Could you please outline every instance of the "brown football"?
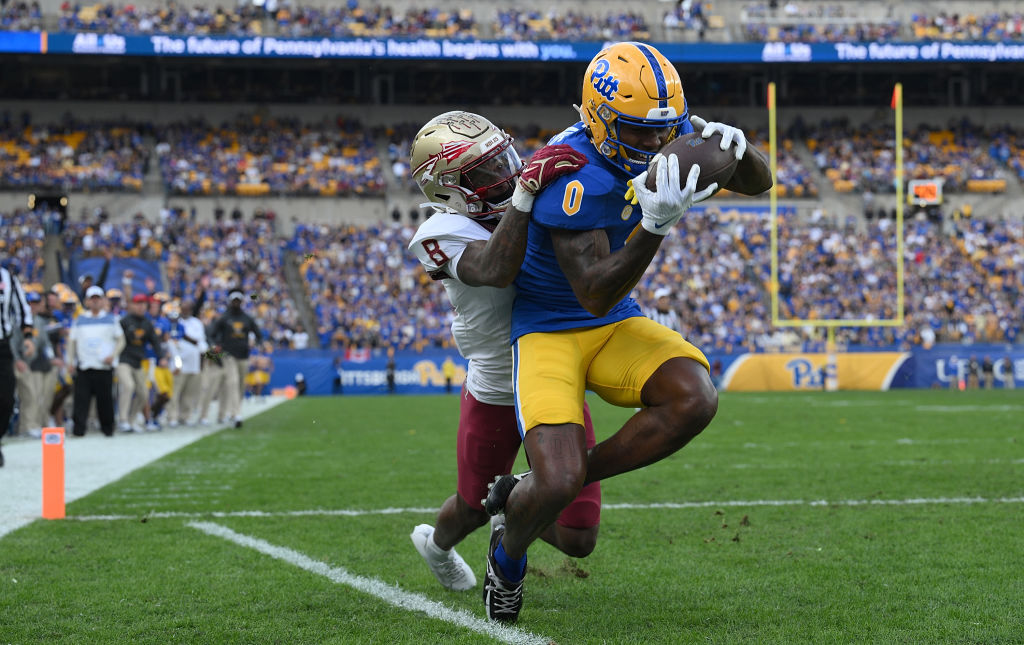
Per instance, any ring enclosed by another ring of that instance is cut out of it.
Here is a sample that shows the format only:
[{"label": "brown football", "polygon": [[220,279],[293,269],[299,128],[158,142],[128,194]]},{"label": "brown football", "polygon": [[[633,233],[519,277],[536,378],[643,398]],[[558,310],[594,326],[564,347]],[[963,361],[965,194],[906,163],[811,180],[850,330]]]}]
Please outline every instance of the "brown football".
[{"label": "brown football", "polygon": [[[664,146],[660,152],[664,155],[676,154],[679,161],[680,175],[680,185],[684,186],[691,167],[695,164],[700,165],[700,174],[697,184],[697,191],[702,190],[712,183],[717,182],[720,191],[733,176],[738,162],[735,156],[735,149],[731,147],[725,151],[721,150],[721,135],[717,132],[707,139],[702,138],[699,133],[689,133],[676,138]],[[657,163],[650,165],[645,185],[650,190],[655,191]]]}]

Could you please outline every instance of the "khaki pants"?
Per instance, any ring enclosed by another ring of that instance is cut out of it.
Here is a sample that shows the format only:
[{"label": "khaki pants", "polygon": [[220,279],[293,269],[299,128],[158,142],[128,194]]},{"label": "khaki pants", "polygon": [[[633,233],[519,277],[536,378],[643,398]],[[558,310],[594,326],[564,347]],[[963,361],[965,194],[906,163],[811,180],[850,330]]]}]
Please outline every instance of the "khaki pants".
[{"label": "khaki pants", "polygon": [[116,372],[118,384],[118,419],[121,424],[133,425],[138,414],[142,410],[144,402],[148,399],[147,378],[147,372],[141,368],[134,368],[124,363],[117,365]]},{"label": "khaki pants", "polygon": [[201,389],[199,407],[199,420],[209,420],[207,416],[211,402],[216,398],[219,402],[218,418],[224,418],[225,405],[224,401],[225,369],[222,365],[216,365],[212,360],[203,365],[201,375]]},{"label": "khaki pants", "polygon": [[[23,434],[32,429],[39,429],[45,421],[43,414],[42,401],[45,397],[43,395],[43,385],[46,374],[42,372],[36,372],[29,370],[22,372],[15,370],[16,380],[16,386],[19,402],[19,417],[18,432]],[[46,399],[47,405],[52,398]]]},{"label": "khaki pants", "polygon": [[174,387],[167,414],[170,422],[186,423],[196,410],[201,384],[201,373],[186,373],[182,372],[174,375]]},{"label": "khaki pants", "polygon": [[42,382],[41,391],[39,399],[40,411],[40,420],[43,425],[47,425],[50,423],[51,409],[55,400],[59,374],[59,370],[55,368],[48,372],[42,373]]},{"label": "khaki pants", "polygon": [[245,384],[245,378],[248,372],[248,359],[239,359],[226,354],[223,358],[225,374],[225,386],[226,394],[224,398],[225,404],[225,419],[233,419],[239,417],[240,410]]}]

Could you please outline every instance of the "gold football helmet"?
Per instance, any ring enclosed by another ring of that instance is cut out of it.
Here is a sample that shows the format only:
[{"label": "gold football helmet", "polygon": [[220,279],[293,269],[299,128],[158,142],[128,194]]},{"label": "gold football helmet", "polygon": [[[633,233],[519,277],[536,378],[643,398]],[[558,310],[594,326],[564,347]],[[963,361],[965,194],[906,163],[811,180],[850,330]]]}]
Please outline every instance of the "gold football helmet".
[{"label": "gold football helmet", "polygon": [[633,175],[645,171],[655,153],[624,144],[619,133],[620,125],[625,124],[637,127],[670,128],[665,143],[674,139],[687,119],[687,110],[680,77],[674,66],[655,47],[639,42],[620,42],[605,48],[593,58],[584,75],[582,97],[581,116],[590,133],[593,143],[604,156]]},{"label": "gold football helmet", "polygon": [[414,138],[410,154],[412,177],[431,203],[447,210],[474,218],[501,215],[511,198],[523,163],[512,145],[514,139],[482,116],[465,111],[453,111],[439,115],[423,126]]}]

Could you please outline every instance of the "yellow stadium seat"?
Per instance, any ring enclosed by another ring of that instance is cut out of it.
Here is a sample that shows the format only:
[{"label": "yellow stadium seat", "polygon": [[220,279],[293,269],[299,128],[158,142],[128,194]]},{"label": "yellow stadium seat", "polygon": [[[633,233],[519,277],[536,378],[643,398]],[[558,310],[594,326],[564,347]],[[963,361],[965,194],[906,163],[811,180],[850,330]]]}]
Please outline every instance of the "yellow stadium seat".
[{"label": "yellow stadium seat", "polygon": [[969,180],[967,183],[967,189],[969,192],[982,193],[1001,193],[1006,191],[1006,180],[1002,179],[982,179],[980,180]]},{"label": "yellow stadium seat", "polygon": [[238,184],[236,190],[237,194],[244,196],[260,196],[269,194],[270,190],[269,184],[265,183],[257,183],[253,184]]}]

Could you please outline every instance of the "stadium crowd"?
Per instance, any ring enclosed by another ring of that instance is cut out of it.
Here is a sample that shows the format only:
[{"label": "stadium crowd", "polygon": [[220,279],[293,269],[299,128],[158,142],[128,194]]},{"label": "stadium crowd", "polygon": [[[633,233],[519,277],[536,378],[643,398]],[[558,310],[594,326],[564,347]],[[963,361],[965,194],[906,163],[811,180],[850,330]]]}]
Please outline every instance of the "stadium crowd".
[{"label": "stadium crowd", "polygon": [[[870,346],[909,346],[942,342],[1016,342],[1024,319],[1017,303],[1024,292],[1024,231],[1019,221],[964,220],[951,238],[938,224],[922,219],[907,223],[906,282],[908,327],[845,329],[839,335],[843,343]],[[761,210],[708,210],[684,220],[680,234],[669,237],[635,293],[643,306],[652,307],[656,290],[669,288],[683,324],[680,332],[709,351],[771,351],[783,348],[816,348],[823,340],[819,329],[772,330],[768,291],[770,264],[767,215]],[[303,271],[317,319],[321,345],[340,348],[353,341],[361,346],[421,349],[427,345],[447,346],[452,315],[439,285],[427,280],[404,249],[414,229],[407,224],[363,228],[301,225],[289,245],[307,257]],[[885,218],[870,222],[865,232],[853,217],[836,230],[818,213],[809,220],[787,218],[780,229],[780,292],[784,318],[882,319],[895,317],[896,302],[894,222]]]},{"label": "stadium crowd", "polygon": [[[964,192],[971,180],[1005,179],[1009,176],[1011,153],[1009,141],[1016,138],[1015,132],[1007,126],[987,132],[981,127],[964,120],[943,128],[920,126],[905,133],[904,169],[907,179],[943,178],[945,191]],[[892,181],[895,171],[894,132],[892,126],[864,124],[854,127],[845,118],[831,121],[823,121],[817,126],[805,131],[806,145],[814,156],[817,167],[829,180],[848,182],[846,190],[868,190],[880,193],[890,193],[895,191]]]},{"label": "stadium crowd", "polygon": [[[4,114],[0,135],[0,187],[139,192],[152,157],[156,160],[166,191],[178,195],[290,195],[317,196],[385,194],[385,167],[413,193],[418,189],[405,179],[409,176],[408,148],[419,125],[404,121],[388,127],[365,128],[357,119],[342,118],[315,123],[248,113],[216,126],[199,119],[158,126],[128,122],[118,125],[79,122],[68,117],[55,124],[35,125],[28,121],[13,126],[10,114]],[[874,175],[885,172],[885,130],[879,129],[861,133],[844,122],[825,123],[803,135],[818,155],[819,171],[871,186]],[[975,160],[971,176],[995,174],[996,168],[1014,163],[1021,167],[1015,131],[1006,129],[991,145],[965,152],[988,135],[973,127],[965,141],[957,140],[957,157],[929,141],[947,134],[921,130],[910,149],[924,159],[919,174],[966,157]],[[815,196],[818,192],[816,179],[795,153],[796,137],[791,131],[780,143],[778,176],[787,196]],[[557,132],[532,124],[508,129],[523,160]],[[766,132],[753,130],[749,135],[756,144],[767,150]],[[967,173],[960,171],[954,189],[962,185]],[[387,149],[386,158],[377,148]]]},{"label": "stadium crowd", "polygon": [[[1019,220],[962,220],[951,233],[925,218],[916,218],[906,224],[905,268],[906,326],[842,328],[836,337],[845,345],[906,348],[937,343],[1017,342],[1024,320],[1018,303],[1024,292],[1024,224]],[[707,208],[702,216],[684,218],[684,234],[669,237],[642,283],[640,298],[647,308],[654,306],[653,291],[669,288],[675,296],[684,335],[704,349],[720,351],[820,350],[823,329],[770,329],[770,253],[767,213]],[[896,316],[896,239],[893,219],[878,219],[862,229],[854,216],[837,227],[830,225],[819,211],[810,218],[783,217],[778,232],[780,318],[889,320]]]},{"label": "stadium crowd", "polygon": [[0,188],[21,189],[42,187],[69,190],[137,192],[141,190],[144,176],[148,169],[150,151],[144,140],[146,129],[142,126],[112,122],[80,122],[69,115],[55,124],[35,124],[27,114],[16,119],[6,110],[0,117]]},{"label": "stadium crowd", "polygon": [[[58,359],[72,322],[95,289],[114,313],[124,316],[132,303],[143,302],[167,347],[153,352],[153,365],[163,368],[173,357],[176,323],[194,312],[198,324],[211,332],[233,300],[253,319],[260,336],[250,339],[253,355],[243,361],[247,386],[257,394],[266,385],[274,349],[316,346],[333,349],[450,347],[453,313],[440,284],[427,278],[407,248],[417,222],[398,222],[364,227],[298,223],[290,239],[276,235],[274,214],[259,210],[251,220],[239,215],[204,224],[168,208],[153,222],[139,215],[128,224],[112,224],[102,211],[67,225],[61,237],[68,252],[77,257],[99,256],[108,263],[98,276],[83,276],[76,289],[60,283],[44,289],[41,254],[45,230],[52,230],[53,213],[44,209],[0,214],[4,265],[20,275],[32,300],[44,313]],[[839,346],[906,349],[938,343],[1019,342],[1024,320],[1024,223],[1019,219],[963,218],[941,224],[919,216],[905,223],[905,324],[897,327],[855,327],[838,329]],[[825,341],[821,328],[772,328],[769,289],[771,280],[767,212],[758,207],[722,208],[712,205],[695,209],[666,240],[633,295],[648,312],[665,291],[680,323],[678,331],[709,353],[796,351],[821,351]],[[778,231],[780,317],[803,319],[889,320],[897,315],[895,222],[884,218],[865,223],[854,215],[836,223],[818,210],[809,219],[783,210]],[[152,377],[140,415],[121,420],[122,430],[212,420],[197,394],[181,413],[176,405],[162,411],[172,394],[162,391],[160,377]],[[165,278],[166,290],[152,277],[141,285],[125,270],[119,282],[109,263],[129,258],[151,262]],[[73,381],[65,366],[54,362],[53,398],[48,400],[49,415],[64,415]],[[290,252],[299,268],[297,289],[291,289],[282,265]],[[317,328],[308,334],[301,321],[300,306],[312,312]],[[217,357],[205,354],[203,365]]]},{"label": "stadium crowd", "polygon": [[42,29],[43,19],[43,14],[38,1],[34,0],[32,2],[18,1],[5,2],[0,5],[0,30],[9,31],[38,31]]},{"label": "stadium crowd", "polygon": [[981,7],[978,12],[962,13],[940,10],[933,13],[911,13],[902,19],[894,15],[895,5],[878,6],[861,3],[824,3],[787,1],[783,3],[773,0],[745,5],[743,9],[743,35],[748,40],[759,41],[808,42],[959,40],[1017,41],[1024,37],[1024,11],[986,11]]},{"label": "stadium crowd", "polygon": [[[709,27],[729,37],[722,18],[723,8],[698,0],[677,0],[668,11],[648,4],[648,17],[640,6],[627,11],[603,13],[555,8],[497,8],[479,23],[471,6],[452,10],[433,6],[428,2],[400,11],[388,4],[354,0],[328,6],[276,0],[225,7],[190,6],[173,0],[148,7],[130,3],[97,3],[63,2],[55,16],[45,16],[38,1],[12,0],[0,8],[0,30],[37,31],[47,28],[68,31],[132,34],[166,33],[192,35],[210,35],[350,38],[354,37],[499,38],[519,40],[648,40],[652,33],[647,21],[656,14],[661,15],[665,39],[682,30],[695,32],[702,38]],[[946,11],[896,13],[896,5],[880,6],[843,2],[804,2],[771,0],[737,5],[739,18],[735,36],[746,40],[796,42],[955,40],[1015,41],[1024,37],[1024,13],[1018,10],[1000,11],[981,7],[971,14]]]},{"label": "stadium crowd", "polygon": [[[263,394],[273,365],[269,357],[275,344],[300,347],[301,325],[291,325],[286,336],[281,329],[295,309],[285,290],[274,287],[285,282],[277,262],[279,246],[273,243],[273,231],[266,219],[204,228],[190,226],[172,215],[155,224],[138,217],[130,224],[113,226],[101,212],[90,222],[72,222],[61,235],[66,247],[79,260],[98,253],[105,262],[99,274],[82,273],[74,287],[58,282],[45,289],[42,283],[42,239],[46,230],[54,231],[49,210],[0,214],[4,229],[19,236],[12,253],[3,253],[5,265],[20,274],[35,318],[35,334],[21,334],[13,341],[19,397],[19,433],[38,437],[42,426],[52,422],[66,424],[76,435],[85,434],[87,404],[75,394],[72,414],[72,394],[82,378],[93,379],[102,368],[92,350],[106,343],[73,342],[81,332],[76,320],[89,315],[96,323],[122,327],[126,343],[120,357],[114,394],[119,397],[117,425],[123,431],[156,430],[163,423],[172,426],[230,422],[239,428],[238,405],[244,388],[256,395]],[[149,261],[168,275],[172,293],[161,290],[151,274],[141,285],[129,270],[111,268],[131,257]],[[113,434],[112,421],[104,415],[104,396],[97,395],[101,431]],[[224,374],[239,363],[238,379]],[[179,374],[183,391],[173,390]],[[266,324],[252,321],[246,310]],[[235,321],[249,321],[239,328]]]},{"label": "stadium crowd", "polygon": [[41,213],[29,210],[17,210],[9,213],[0,212],[0,257],[19,277],[20,281],[27,284],[41,284],[43,277],[43,249],[46,227],[44,223],[49,217],[49,213]]},{"label": "stadium crowd", "polygon": [[538,40],[646,40],[650,38],[649,28],[643,15],[635,12],[624,12],[599,16],[577,11],[559,12],[553,9],[546,11],[511,9],[499,9],[493,28],[494,37],[498,38],[529,41]]},{"label": "stadium crowd", "polygon": [[161,6],[145,7],[131,3],[127,4],[102,3],[88,4],[66,1],[61,6],[57,26],[59,31],[68,31],[134,34],[169,33],[180,34],[218,34],[238,36],[257,35],[262,33],[262,20],[265,12],[252,4],[240,4],[234,9],[212,8],[196,5],[190,8],[171,0]]},{"label": "stadium crowd", "polygon": [[903,32],[900,21],[893,18],[890,11],[884,16],[869,15],[871,9],[856,3],[844,3],[828,4],[787,2],[781,5],[773,0],[771,2],[746,5],[743,10],[743,32],[745,39],[753,41],[818,42],[886,41],[899,39]]},{"label": "stadium crowd", "polygon": [[[229,292],[238,290],[247,295],[245,307],[275,347],[292,347],[291,338],[301,327],[295,303],[287,288],[282,264],[281,245],[274,230],[274,216],[264,211],[250,221],[243,221],[240,210],[234,210],[238,217],[226,217],[214,223],[200,224],[192,222],[186,214],[172,209],[164,209],[157,222],[138,215],[129,223],[114,225],[104,213],[96,213],[88,220],[69,223],[63,234],[65,245],[73,255],[85,258],[104,255],[140,259],[162,265],[171,303],[195,300],[200,292],[212,303],[226,304]],[[206,310],[207,324],[218,311],[215,306]],[[150,292],[157,290],[157,283],[146,285]]]},{"label": "stadium crowd", "polygon": [[201,119],[157,128],[155,149],[164,183],[172,194],[306,195],[311,196],[349,194],[373,195],[384,193],[384,179],[374,137],[358,120],[342,118],[315,124],[302,124],[297,119],[271,118],[258,114],[244,114],[216,128]]}]

